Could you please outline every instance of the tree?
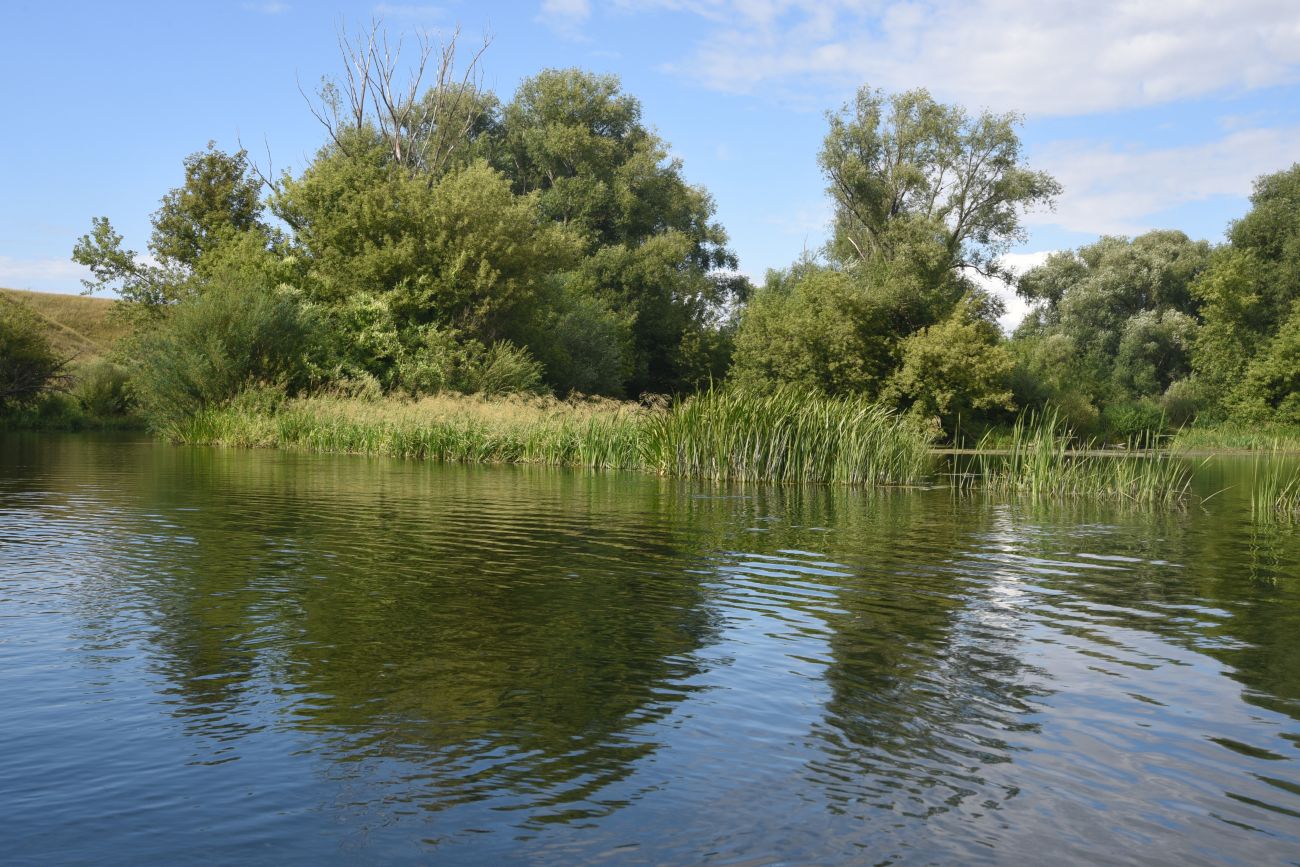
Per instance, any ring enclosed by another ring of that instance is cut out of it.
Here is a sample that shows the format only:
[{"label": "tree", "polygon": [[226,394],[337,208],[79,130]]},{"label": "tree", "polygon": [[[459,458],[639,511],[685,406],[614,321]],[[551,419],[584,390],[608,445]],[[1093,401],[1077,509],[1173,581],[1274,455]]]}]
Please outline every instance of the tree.
[{"label": "tree", "polygon": [[1228,236],[1233,249],[1252,253],[1262,267],[1257,288],[1268,319],[1277,325],[1283,322],[1289,314],[1293,303],[1300,298],[1300,218],[1300,162],[1288,169],[1260,177],[1255,182],[1251,200],[1251,210],[1229,227]]},{"label": "tree", "polygon": [[[1073,251],[1058,252],[1020,278],[1017,291],[1035,305],[1018,330],[1016,339],[1037,341],[1041,347],[1061,346],[1064,339],[1072,348],[1068,354],[1031,352],[1038,375],[1054,380],[1057,391],[1081,394],[1097,405],[1140,397],[1158,398],[1170,384],[1191,372],[1191,352],[1200,302],[1192,287],[1211,262],[1210,246],[1176,231],[1153,231],[1133,239],[1107,237]],[[1045,369],[1053,357],[1067,365],[1069,376]]]},{"label": "tree", "polygon": [[1300,425],[1300,303],[1282,323],[1277,332],[1262,350],[1247,365],[1244,381],[1234,395],[1233,408],[1238,416],[1252,422],[1278,421],[1292,425]]},{"label": "tree", "polygon": [[939,418],[945,430],[953,431],[957,417],[971,418],[972,414],[1015,409],[1009,379],[1015,363],[1006,348],[1000,345],[1000,334],[995,323],[982,311],[979,299],[968,298],[958,305],[946,319],[936,325],[924,328],[904,340],[901,347],[901,365],[891,377],[886,390],[887,397],[922,418]]},{"label": "tree", "polygon": [[886,97],[882,91],[863,86],[852,105],[828,117],[830,127],[819,158],[836,210],[832,254],[840,261],[867,260],[877,256],[897,259],[923,239],[944,251],[944,268],[972,268],[985,275],[997,272],[996,257],[1025,235],[1020,216],[1029,208],[1051,204],[1061,187],[1051,176],[1024,167],[1016,129],[1020,116],[985,112],[973,118],[961,107],[937,104],[924,88]]},{"label": "tree", "polygon": [[261,219],[260,182],[253,171],[243,149],[230,155],[217,149],[214,141],[209,141],[206,150],[191,154],[184,159],[185,183],[166,194],[152,218],[153,231],[149,247],[155,257],[192,269],[205,251],[232,234],[254,231],[269,234],[269,230]]},{"label": "tree", "polygon": [[195,288],[190,281],[204,254],[238,235],[256,235],[262,247],[271,243],[271,231],[263,221],[259,182],[244,150],[228,155],[209,142],[206,150],[190,154],[184,161],[184,183],[166,193],[151,220],[153,228],[149,246],[154,262],[141,259],[135,251],[123,247],[123,237],[115,231],[107,217],[92,218],[92,231],[76,241],[71,259],[91,270],[92,279],[81,281],[88,292],[111,290],[147,321],[156,316],[163,306],[174,303]]},{"label": "tree", "polygon": [[482,161],[449,172],[433,184],[392,161],[382,138],[371,129],[349,135],[347,152],[333,145],[326,146],[299,179],[286,178],[272,198],[272,210],[295,228],[293,249],[304,264],[312,294],[326,305],[339,306],[363,296],[381,298],[395,316],[398,330],[430,323],[453,327],[489,341],[510,335],[513,318],[528,309],[546,276],[571,264],[579,251],[576,237],[540,217],[537,196],[514,196],[509,181]]},{"label": "tree", "polygon": [[763,287],[755,293],[740,320],[731,375],[739,384],[760,387],[788,384],[812,393],[879,395],[896,362],[897,332],[890,323],[896,312],[888,299],[912,295],[908,291],[892,292],[889,283],[897,277],[881,264],[868,279],[856,270],[824,266],[806,260],[787,270],[769,272]]},{"label": "tree", "polygon": [[629,320],[631,334],[628,391],[672,391],[723,372],[710,369],[714,352],[694,352],[718,334],[718,310],[744,288],[731,272],[737,266],[723,230],[713,219],[714,203],[705,191],[684,181],[681,161],[668,158],[666,145],[643,124],[640,101],[622,91],[618,78],[569,69],[545,71],[523,82],[503,113],[504,138],[501,163],[519,195],[537,194],[541,214],[584,238],[584,255],[571,276],[575,290],[593,297]]},{"label": "tree", "polygon": [[44,325],[36,314],[21,302],[0,298],[0,412],[27,404],[46,392],[67,387],[71,379],[66,373],[67,359],[58,355],[50,344]]}]

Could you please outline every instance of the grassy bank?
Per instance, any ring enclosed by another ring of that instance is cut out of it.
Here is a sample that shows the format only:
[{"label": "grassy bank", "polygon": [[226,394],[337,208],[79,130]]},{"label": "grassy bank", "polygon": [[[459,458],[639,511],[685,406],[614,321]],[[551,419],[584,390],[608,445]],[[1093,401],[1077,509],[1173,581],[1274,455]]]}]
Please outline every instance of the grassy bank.
[{"label": "grassy bank", "polygon": [[127,325],[110,315],[114,302],[108,299],[69,294],[39,292],[0,288],[0,305],[20,303],[35,313],[46,326],[46,332],[52,346],[59,355],[75,359],[79,363],[87,363],[106,356],[115,342],[126,333]]},{"label": "grassy bank", "polygon": [[626,469],[718,480],[829,482],[889,485],[917,484],[931,471],[930,439],[907,421],[864,400],[808,397],[781,390],[764,395],[711,390],[664,408],[606,401],[568,402],[535,398],[488,401],[471,397],[443,396],[412,402],[315,397],[290,400],[271,408],[252,398],[200,413],[163,432],[176,442],[367,454],[453,462],[542,464],[560,466]]},{"label": "grassy bank", "polygon": [[1194,425],[1178,432],[1173,438],[1172,449],[1176,451],[1229,451],[1300,452],[1300,428],[1280,425],[1250,425],[1226,422],[1212,425]]}]

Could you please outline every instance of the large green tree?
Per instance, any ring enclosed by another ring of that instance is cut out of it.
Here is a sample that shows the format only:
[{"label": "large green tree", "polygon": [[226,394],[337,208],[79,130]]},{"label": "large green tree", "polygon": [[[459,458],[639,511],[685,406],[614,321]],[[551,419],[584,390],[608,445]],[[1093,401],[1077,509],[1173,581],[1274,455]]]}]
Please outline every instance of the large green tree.
[{"label": "large green tree", "polygon": [[1211,398],[1212,410],[1256,422],[1277,418],[1293,421],[1300,417],[1295,408],[1300,402],[1300,395],[1293,393],[1298,380],[1287,366],[1295,363],[1296,311],[1300,301],[1300,163],[1291,168],[1259,178],[1255,184],[1251,210],[1228,228],[1229,246],[1217,251],[1211,265],[1191,287],[1201,305],[1203,324],[1195,340],[1194,365]]},{"label": "large green tree", "polygon": [[123,239],[106,216],[92,219],[92,230],[76,242],[71,259],[89,269],[92,278],[82,281],[88,292],[111,290],[127,303],[127,309],[146,320],[158,317],[164,306],[175,303],[193,289],[195,272],[201,270],[204,255],[242,235],[256,236],[264,247],[272,242],[272,233],[263,219],[263,207],[259,196],[261,184],[243,149],[232,154],[220,151],[211,140],[205,150],[192,153],[184,159],[184,182],[164,195],[158,210],[151,216],[152,230],[148,248],[152,261],[123,246]]},{"label": "large green tree", "polygon": [[985,112],[973,117],[962,106],[938,104],[924,88],[888,96],[880,90],[863,86],[852,104],[829,116],[830,127],[819,158],[835,208],[834,235],[830,250],[837,259],[846,261],[913,256],[919,246],[936,245],[944,254],[934,263],[943,269],[966,267],[988,274],[998,271],[996,257],[1025,236],[1021,217],[1027,209],[1050,204],[1060,188],[1051,176],[1025,167],[1017,130],[1019,115]]},{"label": "large green tree", "polygon": [[[830,393],[851,391],[885,398],[947,422],[963,411],[994,411],[1009,406],[1005,382],[1008,359],[998,347],[997,303],[966,278],[968,268],[984,274],[998,273],[997,257],[1024,234],[1021,220],[1026,209],[1050,203],[1060,187],[1050,176],[1024,166],[1014,116],[985,113],[972,118],[962,107],[938,104],[924,89],[891,96],[863,87],[852,105],[829,117],[829,127],[819,159],[835,209],[834,234],[826,249],[829,265],[808,264],[772,276],[743,311],[737,332],[734,377],[744,382],[787,383]],[[969,369],[957,362],[962,351],[973,352]],[[948,351],[945,340],[963,349]]]},{"label": "large green tree", "polygon": [[708,193],[684,180],[681,161],[669,158],[666,144],[643,123],[641,102],[623,91],[617,77],[567,69],[545,71],[524,81],[503,113],[502,164],[519,195],[537,193],[541,214],[581,236],[585,254],[568,276],[580,294],[597,300],[630,324],[628,392],[665,392],[692,386],[712,375],[721,375],[717,311],[741,286],[732,273],[737,263],[721,226],[713,219],[714,204]]},{"label": "large green tree", "polygon": [[1057,395],[1071,394],[1082,397],[1099,409],[1107,403],[1143,398],[1158,399],[1173,382],[1189,375],[1199,305],[1191,287],[1211,261],[1210,246],[1176,231],[1154,231],[1132,239],[1107,237],[1078,249],[1055,254],[1020,278],[1017,291],[1034,305],[1017,332],[1020,356],[1036,379],[1053,384]]}]

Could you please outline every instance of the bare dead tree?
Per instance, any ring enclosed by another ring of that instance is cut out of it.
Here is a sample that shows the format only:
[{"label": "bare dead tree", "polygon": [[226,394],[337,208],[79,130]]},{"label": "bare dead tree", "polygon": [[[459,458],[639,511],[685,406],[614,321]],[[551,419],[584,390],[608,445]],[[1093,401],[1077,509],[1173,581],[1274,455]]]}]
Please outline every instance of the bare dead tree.
[{"label": "bare dead tree", "polygon": [[360,131],[372,123],[387,144],[394,161],[414,172],[423,171],[436,177],[444,170],[456,149],[467,140],[479,119],[482,89],[481,58],[492,40],[486,34],[461,71],[457,69],[457,49],[460,36],[459,26],[444,42],[436,42],[423,33],[415,36],[415,57],[405,70],[401,62],[404,39],[391,40],[381,21],[376,18],[366,30],[353,35],[340,25],[338,40],[344,71],[341,80],[324,78],[316,101],[303,94],[313,115],[325,127],[333,144],[347,155],[350,131]]}]

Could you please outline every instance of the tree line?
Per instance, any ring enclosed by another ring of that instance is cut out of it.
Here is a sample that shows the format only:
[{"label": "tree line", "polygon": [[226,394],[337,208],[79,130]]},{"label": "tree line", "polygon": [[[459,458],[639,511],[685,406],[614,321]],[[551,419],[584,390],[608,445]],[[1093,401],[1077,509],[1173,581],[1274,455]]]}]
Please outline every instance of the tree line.
[{"label": "tree line", "polygon": [[320,149],[301,172],[279,172],[212,145],[184,159],[184,182],[161,198],[145,258],[127,249],[107,218],[96,218],[72,255],[91,272],[88,289],[113,289],[134,329],[122,354],[134,400],[153,421],[183,416],[262,384],[289,395],[325,388],[356,395],[526,392],[624,397],[689,393],[714,382],[752,390],[786,386],[826,395],[866,395],[945,431],[1002,424],[1026,409],[1058,408],[1079,432],[1128,436],[1201,419],[1300,424],[1300,165],[1257,181],[1250,212],[1232,225],[1219,247],[1172,230],[1101,241],[1053,256],[1015,281],[1031,312],[1009,339],[996,325],[1003,306],[974,277],[1007,278],[998,257],[1025,238],[1024,214],[1054,203],[1060,184],[1026,165],[1018,132],[1021,117],[940,104],[922,89],[892,95],[866,87],[829,121],[819,161],[835,211],[829,242],[755,285],[741,275],[708,191],[692,183],[616,77],[573,69],[545,70],[523,81],[508,102],[481,86],[479,50],[458,73],[455,38],[442,47],[420,42],[410,76],[399,75],[400,49],[375,28],[341,39],[345,74],[324,82],[311,108],[325,131]]}]

